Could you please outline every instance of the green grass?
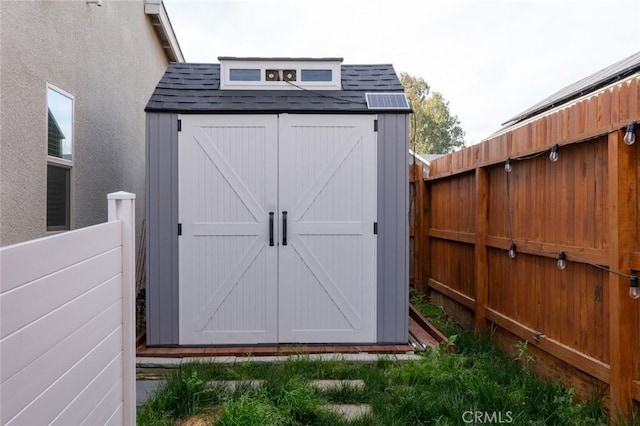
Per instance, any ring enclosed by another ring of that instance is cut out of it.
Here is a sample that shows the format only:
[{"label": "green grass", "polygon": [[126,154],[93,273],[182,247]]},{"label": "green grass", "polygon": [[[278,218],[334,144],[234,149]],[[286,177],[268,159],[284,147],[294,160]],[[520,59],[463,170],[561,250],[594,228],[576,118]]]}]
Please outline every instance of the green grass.
[{"label": "green grass", "polygon": [[[413,304],[447,335],[455,335],[457,353],[448,353],[442,348],[425,351],[420,360],[401,363],[385,360],[367,364],[342,361],[313,361],[304,356],[279,364],[242,363],[235,365],[205,364],[187,364],[176,370],[150,401],[139,409],[138,423],[142,425],[157,425],[174,424],[197,413],[207,413],[214,425],[339,425],[343,424],[366,425],[463,425],[463,414],[475,411],[501,417],[502,421],[511,420],[513,424],[542,425],[597,425],[609,423],[600,406],[600,400],[596,396],[589,401],[576,403],[572,389],[565,389],[556,382],[547,382],[536,379],[526,367],[534,359],[529,359],[526,346],[521,346],[519,360],[515,360],[500,352],[486,336],[477,336],[463,330],[443,314],[440,309],[419,298],[413,297]],[[351,423],[346,422],[322,409],[326,403],[365,403],[371,405],[372,415]],[[364,390],[346,387],[323,392],[308,386],[311,379],[362,379],[365,383]],[[264,385],[258,388],[244,387],[232,392],[228,389],[206,387],[208,380],[264,379]]]}]

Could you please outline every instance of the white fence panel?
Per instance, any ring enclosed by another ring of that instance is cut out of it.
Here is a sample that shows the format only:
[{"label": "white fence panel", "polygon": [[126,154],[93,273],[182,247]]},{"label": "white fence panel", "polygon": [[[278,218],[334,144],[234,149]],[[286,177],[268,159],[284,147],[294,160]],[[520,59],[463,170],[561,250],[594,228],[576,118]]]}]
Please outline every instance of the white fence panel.
[{"label": "white fence panel", "polygon": [[134,238],[134,195],[125,193],[109,194],[109,222],[91,227],[2,248],[0,255],[0,425],[78,424],[135,424],[135,373]]}]

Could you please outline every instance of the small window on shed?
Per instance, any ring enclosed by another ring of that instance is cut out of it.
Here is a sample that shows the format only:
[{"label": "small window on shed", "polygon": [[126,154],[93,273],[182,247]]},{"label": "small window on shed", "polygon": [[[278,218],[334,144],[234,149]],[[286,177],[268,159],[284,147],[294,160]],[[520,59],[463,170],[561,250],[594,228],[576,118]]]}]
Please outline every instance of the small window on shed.
[{"label": "small window on shed", "polygon": [[229,69],[229,79],[232,81],[260,81],[261,74],[260,69]]},{"label": "small window on shed", "polygon": [[301,72],[301,81],[312,81],[321,82],[332,81],[332,70],[328,69],[302,69]]}]

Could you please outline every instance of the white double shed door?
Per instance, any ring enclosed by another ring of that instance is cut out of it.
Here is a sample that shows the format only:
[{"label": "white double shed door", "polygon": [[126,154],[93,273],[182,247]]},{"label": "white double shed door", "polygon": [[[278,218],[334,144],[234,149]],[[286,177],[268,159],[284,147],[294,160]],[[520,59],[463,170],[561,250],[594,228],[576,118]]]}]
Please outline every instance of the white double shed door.
[{"label": "white double shed door", "polygon": [[276,114],[271,115],[183,115],[179,137],[179,218],[182,233],[179,239],[179,298],[180,344],[341,343],[376,342],[376,237],[374,230],[376,219],[376,136],[373,115],[306,115]]}]

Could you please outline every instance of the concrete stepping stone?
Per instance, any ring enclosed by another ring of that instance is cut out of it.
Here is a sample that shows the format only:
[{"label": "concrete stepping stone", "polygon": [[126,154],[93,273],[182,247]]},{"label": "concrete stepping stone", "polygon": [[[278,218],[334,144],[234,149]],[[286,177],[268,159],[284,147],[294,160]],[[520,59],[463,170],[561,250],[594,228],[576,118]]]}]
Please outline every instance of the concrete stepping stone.
[{"label": "concrete stepping stone", "polygon": [[367,404],[328,404],[323,406],[324,409],[342,417],[344,419],[348,421],[354,421],[359,419],[370,414],[372,408]]},{"label": "concrete stepping stone", "polygon": [[[165,381],[161,380],[136,380],[136,405],[139,406],[143,405],[160,386]],[[244,387],[249,387],[255,389],[263,386],[264,382],[263,380],[219,380],[207,382],[207,385],[211,387],[219,386],[224,387],[233,393],[237,388]]]},{"label": "concrete stepping stone", "polygon": [[346,387],[354,389],[364,389],[365,385],[364,381],[360,379],[355,380],[313,380],[310,382],[310,386],[319,390],[322,391],[338,390]]},{"label": "concrete stepping stone", "polygon": [[142,406],[151,396],[159,387],[163,382],[159,380],[136,380],[136,406]]},{"label": "concrete stepping stone", "polygon": [[264,380],[215,380],[207,382],[207,386],[212,387],[223,387],[227,389],[232,392],[239,388],[246,387],[256,389],[262,387],[264,383]]}]

